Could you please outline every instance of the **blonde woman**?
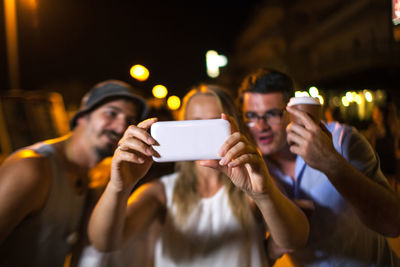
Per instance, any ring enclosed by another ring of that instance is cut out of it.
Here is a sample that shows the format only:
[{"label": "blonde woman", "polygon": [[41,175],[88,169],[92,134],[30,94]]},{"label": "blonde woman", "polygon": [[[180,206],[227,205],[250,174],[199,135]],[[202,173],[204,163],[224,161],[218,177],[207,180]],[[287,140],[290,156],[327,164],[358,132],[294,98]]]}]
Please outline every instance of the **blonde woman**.
[{"label": "blonde woman", "polygon": [[267,227],[275,242],[284,249],[293,249],[304,246],[307,240],[309,227],[305,215],[277,189],[271,178],[262,158],[255,147],[239,130],[241,123],[231,98],[223,89],[212,85],[200,85],[189,92],[183,100],[182,119],[193,120],[223,118],[231,123],[232,134],[220,149],[222,160],[209,160],[179,163],[177,172],[142,186],[130,196],[131,190],[138,181],[150,168],[154,152],[150,146],[156,142],[147,131],[157,119],[149,119],[136,126],[130,126],[121,140],[113,158],[110,182],[92,215],[89,225],[89,236],[94,246],[101,251],[115,250],[125,241],[144,230],[148,226],[155,222],[162,227],[155,247],[154,266],[268,266],[267,256],[263,244]]}]

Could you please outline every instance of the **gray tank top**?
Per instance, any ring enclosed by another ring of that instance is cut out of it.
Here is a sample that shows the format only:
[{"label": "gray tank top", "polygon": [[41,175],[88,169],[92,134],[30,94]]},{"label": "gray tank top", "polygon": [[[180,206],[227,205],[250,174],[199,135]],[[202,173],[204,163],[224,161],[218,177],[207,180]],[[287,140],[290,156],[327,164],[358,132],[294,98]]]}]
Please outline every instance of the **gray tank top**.
[{"label": "gray tank top", "polygon": [[0,266],[5,267],[11,266],[56,267],[62,267],[66,256],[69,252],[71,247],[78,238],[79,227],[85,202],[85,196],[76,194],[69,184],[64,174],[64,170],[58,159],[53,147],[46,144],[42,144],[38,147],[35,146],[34,150],[38,153],[50,159],[53,177],[47,200],[42,210],[35,214],[24,219],[7,238],[0,247]]}]

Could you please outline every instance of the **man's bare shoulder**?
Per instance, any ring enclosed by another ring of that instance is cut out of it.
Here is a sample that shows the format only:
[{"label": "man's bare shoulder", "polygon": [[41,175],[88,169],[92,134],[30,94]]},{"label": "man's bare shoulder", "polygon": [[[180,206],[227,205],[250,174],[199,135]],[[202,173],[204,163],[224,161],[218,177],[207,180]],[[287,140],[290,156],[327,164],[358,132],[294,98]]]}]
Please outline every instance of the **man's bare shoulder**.
[{"label": "man's bare shoulder", "polygon": [[47,198],[49,188],[51,179],[50,174],[49,162],[47,158],[29,149],[18,151],[7,158],[0,167],[0,244],[9,233],[26,217],[40,210],[43,206]]},{"label": "man's bare shoulder", "polygon": [[8,171],[20,173],[21,172],[34,171],[32,170],[44,171],[42,168],[49,163],[48,158],[38,153],[31,149],[24,149],[16,152],[12,154],[7,158],[5,160],[0,167],[0,173],[6,170]]},{"label": "man's bare shoulder", "polygon": [[0,186],[5,187],[10,186],[11,188],[16,187],[20,188],[22,194],[25,190],[30,191],[38,190],[42,191],[47,189],[49,185],[51,176],[50,162],[48,158],[30,149],[24,149],[19,151],[18,151],[11,155],[4,161],[0,167]]}]

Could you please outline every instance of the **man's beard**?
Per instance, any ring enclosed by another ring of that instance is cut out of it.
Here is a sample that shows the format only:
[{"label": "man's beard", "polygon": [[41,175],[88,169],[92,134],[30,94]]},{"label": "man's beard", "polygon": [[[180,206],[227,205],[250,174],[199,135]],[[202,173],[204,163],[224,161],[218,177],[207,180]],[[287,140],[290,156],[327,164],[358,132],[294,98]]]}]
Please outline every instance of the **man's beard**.
[{"label": "man's beard", "polygon": [[[114,152],[115,148],[116,149],[115,145],[109,144],[107,144],[103,147],[95,147],[95,151],[99,159],[99,161],[103,160],[103,159],[108,157],[113,156]],[[115,138],[118,139],[122,138],[122,135],[118,134],[114,131],[110,130],[103,130],[100,135],[107,135]]]},{"label": "man's beard", "polygon": [[105,147],[96,147],[95,150],[97,157],[98,155],[99,161],[100,161],[104,159],[105,158],[113,156],[113,155],[115,148],[110,144]]}]

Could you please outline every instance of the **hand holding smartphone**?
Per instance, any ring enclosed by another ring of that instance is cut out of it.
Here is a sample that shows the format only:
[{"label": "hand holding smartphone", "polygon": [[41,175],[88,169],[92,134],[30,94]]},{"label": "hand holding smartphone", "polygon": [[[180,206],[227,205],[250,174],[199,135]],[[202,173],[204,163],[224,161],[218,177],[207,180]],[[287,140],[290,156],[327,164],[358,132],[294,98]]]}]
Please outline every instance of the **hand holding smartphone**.
[{"label": "hand holding smartphone", "polygon": [[153,157],[153,161],[160,162],[183,161],[205,160],[214,159],[222,159],[218,155],[218,151],[223,144],[230,135],[231,133],[229,121],[222,119],[210,119],[206,120],[195,120],[173,121],[163,121],[154,123],[151,127],[150,132],[152,136],[159,144],[152,147],[161,157]]}]

